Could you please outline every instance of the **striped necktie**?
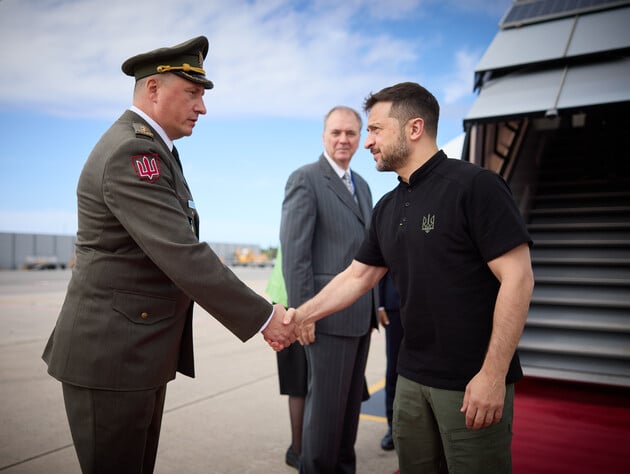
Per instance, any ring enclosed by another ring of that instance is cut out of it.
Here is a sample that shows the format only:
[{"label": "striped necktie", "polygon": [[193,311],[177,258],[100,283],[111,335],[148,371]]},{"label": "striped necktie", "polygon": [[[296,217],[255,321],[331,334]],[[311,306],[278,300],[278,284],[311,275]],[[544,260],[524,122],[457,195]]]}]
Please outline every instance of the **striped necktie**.
[{"label": "striped necktie", "polygon": [[358,204],[358,199],[357,199],[353,182],[348,171],[345,171],[342,180],[350,193],[353,197],[356,203],[357,202]]}]

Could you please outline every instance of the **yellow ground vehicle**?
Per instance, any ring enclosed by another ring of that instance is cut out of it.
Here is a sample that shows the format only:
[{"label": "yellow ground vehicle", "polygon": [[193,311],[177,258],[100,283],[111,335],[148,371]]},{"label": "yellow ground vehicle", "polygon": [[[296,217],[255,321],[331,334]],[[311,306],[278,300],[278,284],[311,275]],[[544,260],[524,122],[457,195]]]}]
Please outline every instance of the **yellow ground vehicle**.
[{"label": "yellow ground vehicle", "polygon": [[261,267],[272,266],[273,262],[266,254],[255,251],[249,247],[244,247],[236,249],[234,256],[234,266],[244,266]]}]

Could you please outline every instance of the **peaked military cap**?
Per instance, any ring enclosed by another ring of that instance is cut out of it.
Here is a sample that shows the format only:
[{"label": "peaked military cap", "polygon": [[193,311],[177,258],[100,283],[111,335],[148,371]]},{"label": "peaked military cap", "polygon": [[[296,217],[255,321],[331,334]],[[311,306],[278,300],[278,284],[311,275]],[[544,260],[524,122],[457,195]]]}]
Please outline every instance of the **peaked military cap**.
[{"label": "peaked military cap", "polygon": [[126,75],[133,76],[137,80],[156,74],[170,72],[195,83],[200,84],[206,89],[213,89],[213,83],[205,77],[206,72],[203,68],[203,62],[210,47],[206,36],[200,36],[171,47],[161,48],[134,56],[126,60],[122,65],[122,70]]}]

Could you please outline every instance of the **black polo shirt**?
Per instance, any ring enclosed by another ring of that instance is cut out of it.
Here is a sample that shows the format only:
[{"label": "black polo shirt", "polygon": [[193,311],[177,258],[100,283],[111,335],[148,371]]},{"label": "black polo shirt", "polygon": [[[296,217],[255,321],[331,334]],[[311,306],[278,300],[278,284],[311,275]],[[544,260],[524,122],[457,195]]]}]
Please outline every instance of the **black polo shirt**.
[{"label": "black polo shirt", "polygon": [[[491,334],[493,313],[499,284],[486,263],[521,244],[531,241],[522,217],[504,180],[495,173],[466,162],[448,158],[440,151],[411,175],[409,184],[402,182],[378,202],[374,209],[369,234],[356,256],[357,260],[369,265],[388,267],[401,296],[401,315],[404,332],[398,363],[398,372],[408,379],[433,387],[461,391],[481,367]],[[511,383],[523,377],[519,362],[515,355],[510,366],[506,382]]]}]

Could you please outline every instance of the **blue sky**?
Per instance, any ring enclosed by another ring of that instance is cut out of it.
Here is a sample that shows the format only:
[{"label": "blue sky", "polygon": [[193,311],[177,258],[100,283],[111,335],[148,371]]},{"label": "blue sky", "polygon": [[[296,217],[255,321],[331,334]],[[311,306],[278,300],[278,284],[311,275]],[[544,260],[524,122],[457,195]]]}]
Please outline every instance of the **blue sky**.
[{"label": "blue sky", "polygon": [[[192,136],[176,141],[201,220],[201,239],[211,242],[253,243],[265,247],[277,245],[281,206],[286,179],[294,168],[317,159],[321,152],[323,117],[333,105],[344,104],[360,110],[365,96],[400,81],[417,81],[433,92],[442,106],[438,143],[441,147],[462,133],[462,121],[475,99],[472,89],[474,67],[498,31],[498,24],[512,0],[317,0],[311,1],[265,0],[198,1],[136,0],[0,0],[0,135],[2,143],[0,150],[0,232],[72,234],[76,233],[76,183],[84,161],[100,136],[131,102],[133,80],[119,70],[123,61],[134,54],[177,43],[202,34],[208,37],[211,47],[203,67],[216,86],[204,96],[208,114],[200,119]],[[394,173],[377,173],[371,156],[361,145],[350,166],[370,183],[375,202],[397,183]]]}]

